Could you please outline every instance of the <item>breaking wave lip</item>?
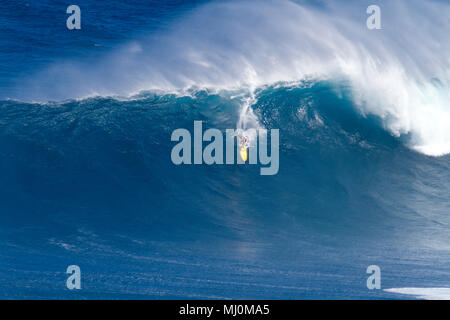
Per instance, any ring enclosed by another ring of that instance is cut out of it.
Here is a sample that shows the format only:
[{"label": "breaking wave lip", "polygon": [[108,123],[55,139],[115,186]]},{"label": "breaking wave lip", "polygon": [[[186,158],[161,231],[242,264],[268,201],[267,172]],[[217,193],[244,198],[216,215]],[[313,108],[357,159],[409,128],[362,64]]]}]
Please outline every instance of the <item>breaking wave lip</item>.
[{"label": "breaking wave lip", "polygon": [[[450,153],[450,51],[450,27],[446,19],[450,14],[450,5],[439,1],[400,0],[382,3],[382,30],[367,30],[365,10],[369,4],[360,1],[326,2],[324,8],[314,7],[303,1],[269,1],[262,3],[254,1],[231,1],[206,4],[192,11],[171,26],[168,32],[133,41],[106,57],[95,66],[71,61],[54,65],[26,81],[25,99],[63,99],[93,96],[132,96],[147,90],[178,91],[193,87],[221,90],[246,89],[250,92],[261,86],[307,79],[349,81],[355,106],[363,114],[376,115],[382,119],[386,130],[398,137],[404,135],[409,137],[409,147],[421,153],[432,156],[440,156]],[[243,109],[248,110],[248,103],[243,103]]]},{"label": "breaking wave lip", "polygon": [[401,294],[408,295],[412,295],[419,299],[432,300],[450,300],[450,288],[424,288],[408,287],[403,288],[396,288],[384,289],[384,291],[388,292]]}]

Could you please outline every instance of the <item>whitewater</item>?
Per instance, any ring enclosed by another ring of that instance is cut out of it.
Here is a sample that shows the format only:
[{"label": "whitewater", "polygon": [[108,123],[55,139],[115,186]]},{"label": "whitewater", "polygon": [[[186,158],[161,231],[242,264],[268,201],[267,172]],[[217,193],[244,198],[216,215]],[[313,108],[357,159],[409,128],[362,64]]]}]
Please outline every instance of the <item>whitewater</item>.
[{"label": "whitewater", "polygon": [[450,32],[447,20],[450,11],[449,4],[435,1],[430,5],[421,1],[400,1],[383,3],[382,30],[369,30],[366,26],[366,14],[364,5],[355,0],[342,4],[330,3],[318,8],[301,1],[266,1],[257,5],[251,1],[227,1],[222,3],[210,3],[190,12],[165,31],[132,41],[114,52],[106,55],[93,64],[74,60],[55,64],[21,84],[19,97],[11,97],[33,101],[57,100],[95,96],[132,96],[144,91],[184,92],[189,88],[208,88],[212,90],[248,89],[250,96],[256,88],[277,83],[294,82],[307,79],[320,80],[349,81],[352,91],[352,98],[361,114],[372,114],[381,118],[387,130],[395,136],[408,136],[408,144],[414,149],[427,155],[440,156],[450,152],[449,62],[448,55],[450,51],[448,36]]}]

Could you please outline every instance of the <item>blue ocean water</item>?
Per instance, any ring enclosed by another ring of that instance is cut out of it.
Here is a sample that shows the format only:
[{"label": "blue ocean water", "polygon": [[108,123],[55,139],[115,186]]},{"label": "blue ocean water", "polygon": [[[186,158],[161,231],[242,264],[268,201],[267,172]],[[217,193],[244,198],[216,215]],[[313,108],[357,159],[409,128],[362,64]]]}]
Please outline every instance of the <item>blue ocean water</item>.
[{"label": "blue ocean water", "polygon": [[[224,299],[392,299],[417,297],[379,290],[367,290],[367,266],[380,266],[382,288],[448,288],[450,284],[450,182],[448,76],[448,45],[413,51],[411,47],[430,31],[438,41],[444,39],[450,26],[442,24],[435,12],[450,12],[446,2],[409,2],[410,7],[382,2],[386,33],[366,41],[366,4],[358,1],[341,9],[337,2],[231,1],[78,1],[82,14],[82,29],[68,31],[65,24],[67,2],[47,1],[6,1],[0,13],[0,299]],[[260,127],[280,130],[279,174],[261,177],[258,165],[176,165],[171,162],[172,132],[179,127],[193,131],[194,120],[202,120],[204,128],[235,129],[247,102]],[[415,34],[415,40],[388,31],[394,20],[405,26],[415,17],[436,23]],[[66,267],[78,264],[82,273],[82,290],[66,289]],[[356,51],[365,46],[377,59],[370,60]],[[326,34],[332,30],[340,40],[338,48]],[[410,52],[401,64],[395,57]],[[372,43],[383,40],[383,50]],[[429,57],[425,65],[413,62]]]}]

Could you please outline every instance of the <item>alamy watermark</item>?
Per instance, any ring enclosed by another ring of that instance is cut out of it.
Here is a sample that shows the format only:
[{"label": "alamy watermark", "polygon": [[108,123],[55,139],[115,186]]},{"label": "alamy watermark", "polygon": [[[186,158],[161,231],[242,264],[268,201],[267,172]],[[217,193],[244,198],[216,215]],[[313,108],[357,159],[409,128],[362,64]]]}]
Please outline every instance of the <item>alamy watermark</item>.
[{"label": "alamy watermark", "polygon": [[66,272],[66,273],[71,275],[66,279],[66,287],[70,290],[77,289],[81,289],[81,270],[79,266],[77,265],[71,265],[67,267]]},{"label": "alamy watermark", "polygon": [[366,13],[370,15],[367,19],[366,21],[366,25],[369,30],[380,29],[381,29],[381,10],[379,6],[377,5],[371,5],[367,7]]},{"label": "alamy watermark", "polygon": [[[174,130],[171,136],[171,141],[175,141],[180,142],[172,148],[171,157],[172,162],[177,165],[184,164],[205,164],[209,165],[216,164],[220,165],[224,164],[231,165],[236,163],[241,164],[247,163],[253,165],[259,164],[264,166],[260,168],[260,175],[274,175],[278,173],[279,167],[279,129],[270,129],[270,156],[268,153],[268,135],[266,129],[249,129],[244,131],[239,129],[225,129],[225,147],[224,145],[223,132],[217,129],[208,129],[203,134],[202,121],[194,121],[193,150],[191,134],[189,130],[182,128]],[[210,143],[203,148],[203,142],[210,142]],[[193,151],[193,162],[192,159],[192,149]]]},{"label": "alamy watermark", "polygon": [[381,270],[379,266],[375,265],[371,265],[367,267],[366,272],[368,274],[372,274],[367,278],[366,285],[369,290],[377,289],[381,289]]},{"label": "alamy watermark", "polygon": [[75,30],[73,29],[80,30],[81,28],[81,10],[79,6],[77,5],[71,5],[67,8],[66,13],[68,14],[72,14],[67,18],[66,23],[66,25],[69,30]]}]

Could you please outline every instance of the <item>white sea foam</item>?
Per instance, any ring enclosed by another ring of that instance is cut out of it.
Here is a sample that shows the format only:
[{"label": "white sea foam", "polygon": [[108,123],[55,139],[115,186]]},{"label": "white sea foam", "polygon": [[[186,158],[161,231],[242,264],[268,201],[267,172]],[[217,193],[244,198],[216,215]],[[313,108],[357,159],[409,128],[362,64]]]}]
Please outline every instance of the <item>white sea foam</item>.
[{"label": "white sea foam", "polygon": [[[320,8],[300,1],[230,1],[207,4],[196,9],[174,23],[169,31],[136,40],[106,57],[95,66],[70,61],[54,65],[25,83],[23,91],[27,99],[62,99],[101,95],[132,95],[144,90],[160,90],[173,91],[182,90],[193,86],[220,89],[247,88],[251,94],[255,88],[268,84],[305,79],[346,79],[350,83],[354,101],[363,114],[373,114],[382,118],[386,129],[396,136],[408,135],[411,148],[428,155],[437,156],[450,153],[450,27],[450,5],[444,2],[416,0],[380,1],[382,12],[382,30],[368,30],[366,26],[366,8],[374,1],[328,1]],[[241,117],[242,124],[247,121],[252,117]],[[249,112],[244,103],[245,115]]]},{"label": "white sea foam", "polygon": [[415,296],[416,298],[430,300],[450,300],[450,288],[420,288],[408,287],[406,288],[398,288],[384,289],[384,291],[401,294]]}]

